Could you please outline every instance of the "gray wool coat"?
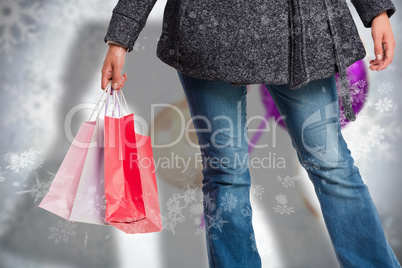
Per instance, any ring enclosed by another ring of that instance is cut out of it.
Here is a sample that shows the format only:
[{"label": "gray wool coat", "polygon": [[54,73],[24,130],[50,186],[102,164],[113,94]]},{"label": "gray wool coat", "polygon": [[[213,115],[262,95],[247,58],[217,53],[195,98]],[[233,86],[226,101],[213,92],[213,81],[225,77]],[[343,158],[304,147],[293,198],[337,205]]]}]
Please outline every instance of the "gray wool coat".
[{"label": "gray wool coat", "polygon": [[[167,0],[164,12],[162,30],[157,47],[157,57],[162,61],[187,75],[201,79],[229,81],[233,86],[253,84],[289,84],[291,89],[296,90],[313,80],[325,78],[339,72],[341,85],[343,112],[349,121],[355,121],[355,115],[347,77],[346,68],[366,56],[366,52],[347,4],[345,0],[255,0],[251,1],[233,0]],[[112,41],[122,45],[132,51],[135,42],[144,26],[156,0],[119,0],[113,11],[104,42]],[[395,13],[396,9],[391,0],[351,0],[365,27],[369,28],[374,17],[386,9],[389,18]]]}]

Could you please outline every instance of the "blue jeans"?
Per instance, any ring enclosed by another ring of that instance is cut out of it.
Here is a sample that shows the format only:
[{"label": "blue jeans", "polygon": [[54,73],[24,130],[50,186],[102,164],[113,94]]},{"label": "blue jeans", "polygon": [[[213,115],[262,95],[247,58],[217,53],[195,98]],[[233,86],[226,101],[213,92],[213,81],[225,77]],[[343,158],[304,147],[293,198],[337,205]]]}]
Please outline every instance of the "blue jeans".
[{"label": "blue jeans", "polygon": [[[356,166],[341,132],[335,75],[324,79],[312,81],[305,86],[296,90],[290,90],[288,85],[266,85],[283,119],[300,162],[306,170],[314,186],[316,194],[320,203],[323,216],[338,261],[341,267],[377,268],[382,267],[401,267],[385,236],[378,212]],[[209,267],[261,267],[261,260],[255,242],[250,201],[250,191],[251,181],[249,167],[246,103],[247,87],[234,87],[228,82],[216,80],[204,80],[188,76],[178,71],[179,78],[187,98],[193,123],[199,142],[203,166],[203,196],[205,227]]]}]

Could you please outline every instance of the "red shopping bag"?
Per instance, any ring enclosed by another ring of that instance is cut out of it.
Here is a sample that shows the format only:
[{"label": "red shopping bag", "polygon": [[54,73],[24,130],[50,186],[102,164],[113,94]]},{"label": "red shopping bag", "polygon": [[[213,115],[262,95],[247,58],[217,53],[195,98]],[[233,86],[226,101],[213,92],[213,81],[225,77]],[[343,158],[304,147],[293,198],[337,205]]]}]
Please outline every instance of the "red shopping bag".
[{"label": "red shopping bag", "polygon": [[[106,209],[105,221],[123,231],[127,233],[145,233],[161,231],[162,227],[157,186],[155,172],[151,142],[151,138],[135,132],[134,123],[134,116],[132,113],[118,118],[111,116],[105,116],[104,128],[105,162],[105,187]],[[121,107],[119,99],[120,93],[124,101],[128,113],[128,107],[121,90],[119,93],[113,92],[113,96],[119,107],[119,112]]]}]

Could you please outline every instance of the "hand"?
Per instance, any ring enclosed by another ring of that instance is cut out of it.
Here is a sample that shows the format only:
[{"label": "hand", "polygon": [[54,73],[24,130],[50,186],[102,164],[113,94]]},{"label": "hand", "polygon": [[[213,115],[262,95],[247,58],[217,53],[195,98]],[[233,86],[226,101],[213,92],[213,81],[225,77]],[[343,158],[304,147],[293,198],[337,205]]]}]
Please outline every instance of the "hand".
[{"label": "hand", "polygon": [[369,67],[372,71],[377,70],[377,71],[385,69],[393,60],[394,53],[394,49],[396,44],[392,31],[391,25],[386,11],[383,11],[373,19],[371,27],[374,44],[374,50],[376,58],[370,61],[370,65]]},{"label": "hand", "polygon": [[[127,73],[120,75],[125,62],[125,57],[126,49],[123,47],[116,44],[109,44],[109,47],[103,63],[103,66],[101,71],[102,75],[101,82],[101,87],[104,91],[111,79],[112,81],[112,86],[114,90],[119,90],[124,87],[124,82],[127,81]],[[112,93],[110,89],[110,95]]]}]

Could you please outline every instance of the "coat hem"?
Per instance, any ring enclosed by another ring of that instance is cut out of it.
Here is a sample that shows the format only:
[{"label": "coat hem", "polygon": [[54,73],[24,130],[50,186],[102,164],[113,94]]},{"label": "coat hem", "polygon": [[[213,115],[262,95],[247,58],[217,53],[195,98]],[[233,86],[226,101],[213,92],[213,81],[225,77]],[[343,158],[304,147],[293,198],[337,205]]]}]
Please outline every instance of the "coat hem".
[{"label": "coat hem", "polygon": [[[213,81],[220,81],[227,82],[231,83],[234,87],[246,86],[247,85],[264,84],[281,85],[290,84],[290,79],[284,80],[283,79],[279,80],[269,78],[258,81],[232,81],[228,80],[226,76],[223,76],[218,73],[208,73],[207,68],[200,69],[198,68],[188,68],[180,61],[180,57],[176,56],[177,53],[170,54],[165,52],[171,50],[168,44],[164,43],[159,43],[157,49],[156,55],[162,62],[179,71],[186,75],[196,78],[201,79]],[[336,63],[332,64],[327,67],[325,72],[311,72],[311,69],[315,69],[310,67],[306,69],[307,73],[307,79],[304,81],[290,88],[291,90],[295,90],[302,87],[307,85],[310,82],[315,80],[327,78],[328,77],[334,75],[339,72],[339,68]],[[364,48],[359,55],[357,53],[355,57],[348,57],[349,60],[345,62],[345,66],[348,67],[356,62],[365,58],[367,54]],[[174,49],[178,49],[177,47]]]},{"label": "coat hem", "polygon": [[[268,79],[259,81],[239,82],[228,81],[224,76],[216,75],[209,75],[205,70],[193,69],[188,69],[177,61],[177,59],[171,60],[174,58],[165,57],[166,53],[162,53],[164,52],[161,46],[157,51],[157,57],[164,63],[181,72],[186,75],[196,78],[205,80],[216,81],[216,80],[230,83],[236,87],[258,84],[266,84],[279,85],[290,84],[290,81]],[[322,74],[322,72],[308,73],[308,79],[290,88],[291,90],[295,90],[307,85],[311,81],[322,79],[332,76],[339,72],[339,69],[336,64],[333,64],[332,67]],[[367,56],[366,52],[345,63],[346,67],[350,66],[356,62],[365,58]],[[198,75],[202,73],[203,75]]]}]

